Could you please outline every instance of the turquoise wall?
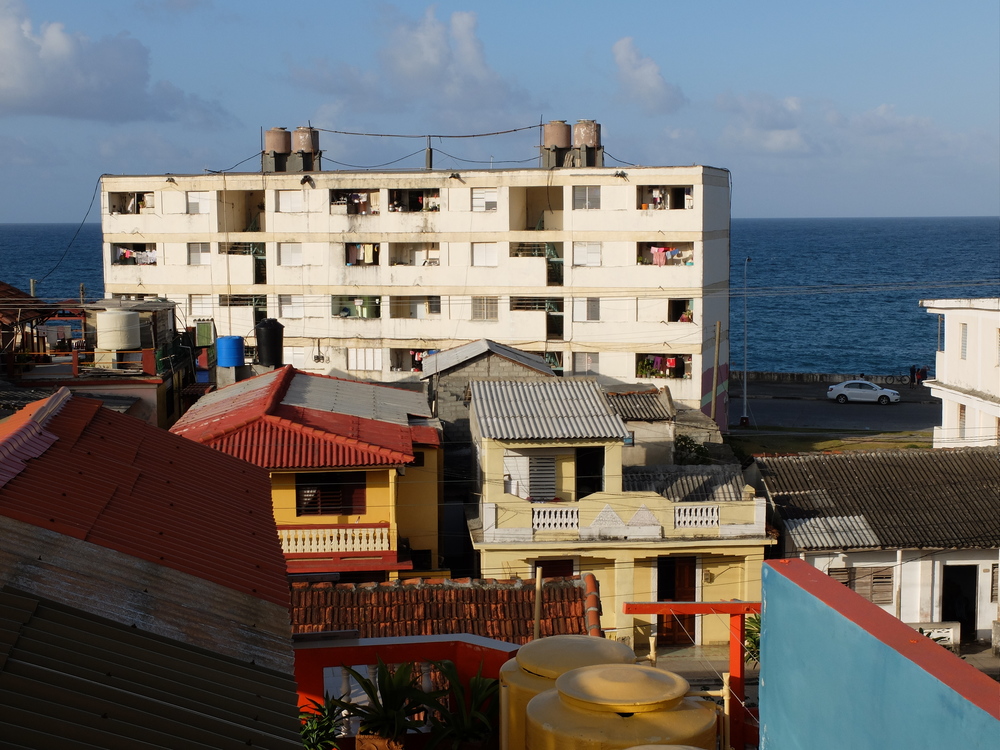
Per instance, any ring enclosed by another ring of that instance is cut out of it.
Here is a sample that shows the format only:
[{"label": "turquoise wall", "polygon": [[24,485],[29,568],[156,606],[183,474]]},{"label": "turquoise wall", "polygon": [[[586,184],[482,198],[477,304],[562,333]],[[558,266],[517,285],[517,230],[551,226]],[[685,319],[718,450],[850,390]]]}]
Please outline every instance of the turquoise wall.
[{"label": "turquoise wall", "polygon": [[1000,722],[815,596],[767,564],[763,568],[763,602],[759,699],[761,722],[761,750],[893,750],[897,748],[937,750],[998,750],[1000,746]]}]

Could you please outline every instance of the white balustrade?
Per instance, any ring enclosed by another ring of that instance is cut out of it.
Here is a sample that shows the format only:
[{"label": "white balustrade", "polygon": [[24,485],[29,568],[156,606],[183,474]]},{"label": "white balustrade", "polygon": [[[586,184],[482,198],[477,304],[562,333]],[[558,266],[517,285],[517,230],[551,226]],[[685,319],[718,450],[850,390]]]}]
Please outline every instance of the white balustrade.
[{"label": "white balustrade", "polygon": [[691,505],[675,506],[674,513],[674,528],[681,528],[718,527],[720,523],[719,505],[700,505]]},{"label": "white balustrade", "polygon": [[284,554],[331,553],[346,553],[384,551],[392,549],[390,528],[383,526],[362,526],[358,525],[322,528],[309,528],[283,527],[278,530]]},{"label": "white balustrade", "polygon": [[560,507],[532,505],[532,529],[536,531],[547,530],[579,530],[579,509],[574,507]]}]

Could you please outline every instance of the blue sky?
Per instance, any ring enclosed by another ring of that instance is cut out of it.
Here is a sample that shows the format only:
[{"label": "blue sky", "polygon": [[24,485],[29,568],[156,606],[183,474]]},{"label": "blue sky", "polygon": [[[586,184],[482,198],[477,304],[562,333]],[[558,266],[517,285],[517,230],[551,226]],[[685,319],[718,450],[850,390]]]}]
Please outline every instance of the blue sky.
[{"label": "blue sky", "polygon": [[[481,134],[529,126],[553,119],[600,121],[608,164],[707,164],[732,170],[735,217],[948,216],[1000,214],[1000,4],[994,0],[842,2],[588,2],[375,2],[224,0],[0,0],[0,222],[78,222],[84,218],[100,174],[201,173],[204,169],[257,171],[262,129],[308,124],[328,130],[401,134]],[[537,155],[538,130],[502,136],[434,141],[437,168],[470,168],[478,162],[524,162]],[[325,166],[375,166],[400,159],[420,149],[424,141],[322,134]],[[422,152],[395,166],[422,167]]]}]

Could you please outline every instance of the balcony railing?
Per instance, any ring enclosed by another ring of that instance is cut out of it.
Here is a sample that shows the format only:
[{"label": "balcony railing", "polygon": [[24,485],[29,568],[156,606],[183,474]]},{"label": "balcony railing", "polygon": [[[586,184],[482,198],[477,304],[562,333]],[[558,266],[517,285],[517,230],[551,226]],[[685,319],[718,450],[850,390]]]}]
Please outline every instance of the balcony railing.
[{"label": "balcony railing", "polygon": [[386,552],[393,549],[391,528],[389,523],[331,525],[325,526],[279,526],[278,531],[283,551],[287,555],[310,555],[324,553],[339,554]]},{"label": "balcony railing", "polygon": [[698,505],[684,505],[676,506],[674,510],[674,528],[707,528],[720,526],[720,513],[718,505],[710,505],[700,504]]},{"label": "balcony railing", "polygon": [[579,530],[579,509],[575,507],[560,507],[547,504],[532,504],[532,531],[569,530]]}]

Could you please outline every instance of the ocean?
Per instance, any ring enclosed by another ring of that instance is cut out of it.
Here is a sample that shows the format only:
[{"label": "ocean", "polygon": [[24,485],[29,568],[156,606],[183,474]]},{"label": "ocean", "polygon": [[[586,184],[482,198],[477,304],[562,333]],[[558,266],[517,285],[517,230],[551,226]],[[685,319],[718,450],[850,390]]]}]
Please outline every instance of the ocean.
[{"label": "ocean", "polygon": [[[920,307],[919,300],[964,297],[1000,297],[1000,217],[964,217],[954,218],[808,219],[733,219],[731,231],[731,368],[742,371],[745,351],[747,369],[752,371],[893,374],[908,372],[910,365],[933,367],[938,341],[937,319]],[[79,298],[81,282],[89,299],[103,296],[100,228],[99,224],[0,224],[0,279],[28,292],[30,277],[38,280],[36,295],[50,301]],[[746,350],[744,344],[744,300],[746,309]]]}]

